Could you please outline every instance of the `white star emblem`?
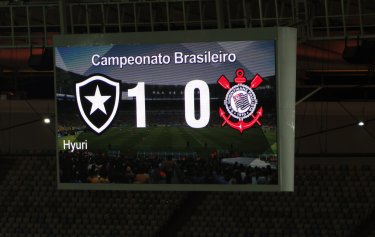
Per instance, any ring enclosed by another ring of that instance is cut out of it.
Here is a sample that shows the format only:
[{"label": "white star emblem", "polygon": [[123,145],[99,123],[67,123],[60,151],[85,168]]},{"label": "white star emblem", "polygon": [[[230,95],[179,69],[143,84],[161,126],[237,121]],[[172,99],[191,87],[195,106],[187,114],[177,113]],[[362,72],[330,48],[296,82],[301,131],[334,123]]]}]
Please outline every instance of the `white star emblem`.
[{"label": "white star emblem", "polygon": [[86,96],[84,97],[92,103],[91,112],[90,110],[90,115],[96,111],[98,109],[102,111],[103,113],[107,115],[107,113],[104,104],[111,96],[102,96],[99,89],[98,84],[96,88],[95,95],[93,96]]}]

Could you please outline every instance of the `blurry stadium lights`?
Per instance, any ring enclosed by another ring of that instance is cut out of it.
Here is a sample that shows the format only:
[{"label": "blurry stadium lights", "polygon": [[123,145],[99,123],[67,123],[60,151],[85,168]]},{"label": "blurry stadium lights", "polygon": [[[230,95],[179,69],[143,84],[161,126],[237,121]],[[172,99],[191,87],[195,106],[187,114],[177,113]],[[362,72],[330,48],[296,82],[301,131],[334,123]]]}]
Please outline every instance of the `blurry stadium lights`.
[{"label": "blurry stadium lights", "polygon": [[359,125],[361,127],[365,125],[366,124],[362,121],[359,121],[358,123],[358,127]]},{"label": "blurry stadium lights", "polygon": [[50,118],[47,117],[43,119],[43,122],[46,124],[50,124],[51,121]]}]

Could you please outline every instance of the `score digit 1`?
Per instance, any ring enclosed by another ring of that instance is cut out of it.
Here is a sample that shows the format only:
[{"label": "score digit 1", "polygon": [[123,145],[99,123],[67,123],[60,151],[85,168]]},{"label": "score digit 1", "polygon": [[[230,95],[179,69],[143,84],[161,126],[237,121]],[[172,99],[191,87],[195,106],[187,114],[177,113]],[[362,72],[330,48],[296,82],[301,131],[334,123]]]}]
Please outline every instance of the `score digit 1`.
[{"label": "score digit 1", "polygon": [[136,87],[133,88],[128,90],[128,96],[131,97],[135,97],[136,99],[136,116],[137,126],[138,128],[142,128],[146,127],[146,122],[145,103],[145,86],[144,82],[138,82]]}]

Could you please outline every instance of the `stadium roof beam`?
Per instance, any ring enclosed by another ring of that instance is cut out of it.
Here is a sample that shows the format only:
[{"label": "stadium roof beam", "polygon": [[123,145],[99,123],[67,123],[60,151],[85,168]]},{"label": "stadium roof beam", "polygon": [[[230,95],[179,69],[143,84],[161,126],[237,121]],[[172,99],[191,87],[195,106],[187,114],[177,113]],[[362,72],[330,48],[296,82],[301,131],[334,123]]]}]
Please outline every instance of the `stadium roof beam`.
[{"label": "stadium roof beam", "polygon": [[22,2],[12,5],[0,4],[0,13],[3,19],[0,25],[1,37],[1,48],[29,47],[31,45],[42,46],[44,41],[46,45],[52,45],[52,36],[55,34],[123,32],[143,31],[203,29],[220,28],[235,28],[285,26],[297,27],[300,40],[318,40],[354,38],[370,38],[375,37],[375,26],[373,22],[375,14],[369,1],[355,1],[347,2],[343,0],[336,0],[332,1],[322,0],[314,1],[310,0],[297,1],[293,0],[280,2],[272,0],[246,0],[238,1],[216,0],[154,1],[68,1],[34,1]]}]

